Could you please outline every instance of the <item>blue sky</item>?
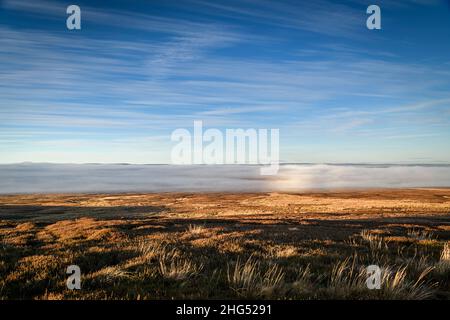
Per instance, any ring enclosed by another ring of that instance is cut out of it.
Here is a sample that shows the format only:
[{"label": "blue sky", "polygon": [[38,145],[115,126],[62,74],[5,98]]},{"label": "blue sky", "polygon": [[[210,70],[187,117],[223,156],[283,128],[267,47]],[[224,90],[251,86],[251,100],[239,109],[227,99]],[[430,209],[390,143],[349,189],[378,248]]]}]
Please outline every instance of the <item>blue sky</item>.
[{"label": "blue sky", "polygon": [[[359,0],[335,1],[199,0],[181,1],[46,1],[0,0],[0,162],[93,162],[170,163],[171,132],[179,127],[192,130],[193,120],[203,120],[205,127],[226,128],[280,128],[280,159],[291,162],[450,163],[450,1],[428,0],[366,1]],[[66,30],[66,7],[71,4],[80,5],[82,13],[82,29],[77,31]],[[366,25],[366,7],[377,3],[382,9],[382,30],[367,30]]]}]

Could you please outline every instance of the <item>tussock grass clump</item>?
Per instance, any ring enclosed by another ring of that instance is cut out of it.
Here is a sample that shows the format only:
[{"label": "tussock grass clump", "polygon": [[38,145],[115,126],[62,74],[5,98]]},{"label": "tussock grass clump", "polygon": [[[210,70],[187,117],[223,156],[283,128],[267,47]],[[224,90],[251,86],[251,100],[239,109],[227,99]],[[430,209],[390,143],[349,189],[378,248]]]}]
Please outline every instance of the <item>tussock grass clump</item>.
[{"label": "tussock grass clump", "polygon": [[433,293],[433,289],[434,285],[428,285],[424,280],[427,275],[433,270],[433,267],[425,268],[419,275],[415,281],[407,279],[407,265],[393,270],[389,267],[382,269],[382,292],[383,298],[422,300],[430,298]]},{"label": "tussock grass clump", "polygon": [[371,233],[370,230],[365,229],[360,232],[360,237],[364,240],[368,242],[375,241],[379,239],[380,237],[377,235]]},{"label": "tussock grass clump", "polygon": [[258,261],[251,256],[243,263],[239,258],[233,267],[228,266],[227,278],[231,289],[235,291],[239,296],[246,297],[272,297],[276,291],[282,288],[284,281],[284,273],[278,265],[273,264],[264,270],[263,270],[259,261]]},{"label": "tussock grass clump", "polygon": [[367,243],[368,244],[369,252],[370,259],[373,261],[380,261],[385,260],[385,255],[388,251],[389,249],[387,241],[382,237],[378,235],[374,234],[373,234],[368,230],[362,230],[360,234],[362,241]]},{"label": "tussock grass clump", "polygon": [[445,243],[440,255],[440,259],[436,264],[436,272],[442,277],[448,281],[449,278],[450,280],[450,243],[448,242],[446,243]]},{"label": "tussock grass clump", "polygon": [[97,273],[93,275],[93,279],[97,276],[101,277],[102,280],[107,283],[134,278],[136,276],[134,273],[127,271],[119,266],[110,266],[102,269],[97,272]]},{"label": "tussock grass clump", "polygon": [[159,257],[163,254],[164,254],[167,249],[167,245],[160,242],[151,241],[147,241],[142,239],[136,242],[135,246],[143,258],[147,260],[157,259]]},{"label": "tussock grass clump", "polygon": [[440,260],[442,262],[446,262],[450,263],[450,243],[446,242],[441,253]]},{"label": "tussock grass clump", "polygon": [[158,271],[160,275],[167,279],[180,280],[184,280],[197,275],[204,269],[202,264],[198,265],[189,259],[182,256],[179,250],[167,243],[152,241],[140,240],[136,243],[137,250],[140,252],[142,258],[148,263],[156,262],[158,265]]},{"label": "tussock grass clump", "polygon": [[434,237],[433,233],[430,231],[423,229],[409,229],[407,232],[407,236],[412,239],[417,240],[432,240]]},{"label": "tussock grass clump", "polygon": [[194,235],[198,235],[203,233],[208,229],[201,225],[194,225],[190,224],[187,229],[187,232]]},{"label": "tussock grass clump", "polygon": [[360,234],[362,240],[363,240],[369,243],[369,248],[370,246],[371,251],[383,250],[388,249],[387,242],[381,236],[374,234],[373,234],[368,230],[362,230]]},{"label": "tussock grass clump", "polygon": [[362,282],[360,278],[358,278],[362,275],[355,270],[356,264],[356,259],[355,256],[351,263],[350,262],[351,258],[346,258],[345,260],[335,263],[332,268],[329,283],[329,287],[334,288],[345,288],[343,287],[350,288],[360,286]]},{"label": "tussock grass clump", "polygon": [[160,255],[159,266],[159,271],[161,275],[165,278],[176,280],[183,280],[199,275],[203,268],[203,264],[197,265],[191,260],[187,258],[181,256],[178,251],[173,249],[173,250],[166,251]]},{"label": "tussock grass clump", "polygon": [[291,285],[291,289],[294,294],[300,294],[300,296],[307,298],[312,296],[313,295],[314,287],[318,284],[313,282],[313,275],[311,271],[311,269],[309,263],[306,267],[302,267],[297,270],[297,276],[295,280]]},{"label": "tussock grass clump", "polygon": [[433,267],[428,267],[423,270],[415,280],[407,276],[408,265],[396,267],[397,266],[384,266],[380,267],[381,271],[380,282],[380,289],[369,289],[367,285],[368,277],[366,266],[358,264],[357,257],[348,258],[335,264],[332,269],[327,290],[334,298],[377,299],[409,299],[420,300],[430,298],[433,294],[433,289],[434,285],[428,285],[424,278],[433,270]]}]

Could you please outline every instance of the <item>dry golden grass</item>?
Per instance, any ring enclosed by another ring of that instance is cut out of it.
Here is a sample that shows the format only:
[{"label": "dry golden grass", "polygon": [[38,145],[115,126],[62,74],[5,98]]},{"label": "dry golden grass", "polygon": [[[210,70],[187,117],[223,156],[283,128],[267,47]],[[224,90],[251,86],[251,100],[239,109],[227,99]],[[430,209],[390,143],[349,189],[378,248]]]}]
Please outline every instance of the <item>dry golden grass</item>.
[{"label": "dry golden grass", "polygon": [[448,242],[446,243],[445,244],[441,254],[441,261],[448,262],[450,262],[450,245]]},{"label": "dry golden grass", "polygon": [[[0,299],[134,299],[211,298],[339,299],[450,299],[450,189],[405,189],[401,190],[375,190],[343,191],[297,194],[135,194],[113,195],[24,195],[0,197]],[[366,284],[366,266],[377,263],[382,269],[382,289],[368,290]],[[82,289],[71,291],[66,288],[66,267],[73,264],[80,266],[82,274]]]},{"label": "dry golden grass", "polygon": [[258,298],[266,296],[271,297],[275,290],[281,289],[283,285],[284,273],[278,265],[273,265],[266,267],[265,271],[262,270],[261,265],[259,261],[250,256],[246,261],[242,263],[239,258],[236,262],[233,267],[228,266],[227,278],[231,289],[236,292],[238,296],[247,298],[251,297]]}]

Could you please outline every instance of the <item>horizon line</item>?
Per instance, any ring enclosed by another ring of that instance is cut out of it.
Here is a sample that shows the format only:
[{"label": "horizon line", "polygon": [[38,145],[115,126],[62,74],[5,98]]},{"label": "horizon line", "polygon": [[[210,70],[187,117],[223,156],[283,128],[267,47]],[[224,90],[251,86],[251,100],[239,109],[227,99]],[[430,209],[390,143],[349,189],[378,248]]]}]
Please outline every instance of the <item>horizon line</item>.
[{"label": "horizon line", "polygon": [[[120,162],[42,162],[24,161],[20,162],[0,163],[0,165],[18,165],[31,164],[35,165],[39,164],[56,165],[143,165],[176,166],[264,166],[268,164],[248,163],[235,163],[213,164],[184,164],[184,165],[168,163],[142,163]],[[399,166],[403,165],[410,166],[449,166],[450,162],[443,161],[427,162],[290,162],[292,161],[286,162],[280,161],[278,165],[384,165]]]}]

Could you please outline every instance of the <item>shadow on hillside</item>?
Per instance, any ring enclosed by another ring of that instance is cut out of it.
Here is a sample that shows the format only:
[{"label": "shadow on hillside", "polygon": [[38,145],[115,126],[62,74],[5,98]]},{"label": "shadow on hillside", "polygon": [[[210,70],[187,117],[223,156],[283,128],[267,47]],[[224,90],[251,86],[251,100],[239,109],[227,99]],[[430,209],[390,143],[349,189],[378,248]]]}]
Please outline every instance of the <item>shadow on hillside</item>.
[{"label": "shadow on hillside", "polygon": [[79,206],[48,206],[26,205],[2,205],[0,208],[0,220],[20,220],[36,222],[37,221],[55,221],[85,217],[90,217],[98,219],[104,219],[137,218],[147,217],[164,212],[168,212],[170,210],[164,206],[110,206],[106,207],[98,206],[83,207]]},{"label": "shadow on hillside", "polygon": [[404,235],[407,229],[416,228],[427,228],[441,238],[450,238],[450,215],[383,217],[356,219],[341,219],[328,215],[321,219],[278,217],[274,214],[265,214],[239,217],[238,212],[234,217],[202,218],[179,218],[169,215],[162,218],[161,214],[172,213],[170,209],[164,206],[124,206],[102,207],[57,206],[14,205],[2,205],[0,209],[0,220],[20,222],[35,222],[43,225],[63,220],[76,219],[87,217],[99,220],[124,219],[130,219],[130,226],[123,224],[119,227],[132,237],[150,234],[156,232],[173,233],[186,231],[190,225],[194,226],[198,225],[208,228],[217,228],[218,234],[241,233],[250,239],[254,238],[279,242],[292,242],[311,239],[327,239],[342,240],[365,229],[378,229],[383,230],[393,236],[398,235]]}]

